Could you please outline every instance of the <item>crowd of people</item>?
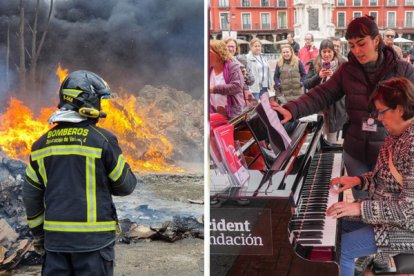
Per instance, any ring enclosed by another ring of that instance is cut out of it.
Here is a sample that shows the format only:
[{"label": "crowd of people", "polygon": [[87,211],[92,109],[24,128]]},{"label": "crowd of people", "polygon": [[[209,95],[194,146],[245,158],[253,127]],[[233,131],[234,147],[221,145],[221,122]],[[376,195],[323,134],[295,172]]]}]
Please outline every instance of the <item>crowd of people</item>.
[{"label": "crowd of people", "polygon": [[[412,221],[414,213],[414,179],[413,175],[414,159],[414,71],[412,63],[414,59],[414,47],[407,57],[403,57],[401,49],[394,44],[395,30],[386,30],[381,34],[373,18],[369,16],[354,18],[348,26],[345,35],[350,51],[346,58],[340,54],[341,41],[337,38],[329,38],[320,42],[319,50],[314,44],[313,34],[305,34],[305,44],[301,49],[290,33],[287,38],[288,43],[281,46],[281,56],[276,62],[273,78],[273,84],[269,63],[261,54],[262,45],[259,39],[253,39],[250,43],[250,52],[246,57],[245,68],[249,68],[254,80],[246,78],[246,73],[241,72],[241,66],[226,66],[240,72],[227,75],[222,84],[215,85],[210,81],[210,93],[227,96],[226,102],[231,103],[229,99],[239,94],[243,96],[243,86],[253,94],[256,100],[260,102],[260,96],[273,88],[276,95],[271,101],[272,108],[280,115],[282,124],[311,114],[322,113],[325,121],[324,132],[326,138],[330,143],[337,144],[338,134],[342,131],[343,143],[343,157],[347,175],[331,180],[331,185],[339,185],[339,193],[351,188],[356,202],[339,202],[329,207],[327,215],[343,219],[340,271],[342,276],[354,275],[355,270],[363,275],[365,267],[356,267],[355,264],[371,264],[377,267],[386,267],[390,257],[403,253],[414,253],[414,225]],[[210,112],[218,112],[212,101],[210,96]],[[215,71],[215,64],[210,55],[211,72]],[[222,113],[231,119],[238,113]],[[243,102],[237,112],[242,112],[247,102]],[[226,62],[232,58],[222,60],[221,66],[225,67]],[[237,86],[238,92],[226,92]],[[221,43],[213,40],[210,45]],[[235,49],[238,42],[234,39]]]}]

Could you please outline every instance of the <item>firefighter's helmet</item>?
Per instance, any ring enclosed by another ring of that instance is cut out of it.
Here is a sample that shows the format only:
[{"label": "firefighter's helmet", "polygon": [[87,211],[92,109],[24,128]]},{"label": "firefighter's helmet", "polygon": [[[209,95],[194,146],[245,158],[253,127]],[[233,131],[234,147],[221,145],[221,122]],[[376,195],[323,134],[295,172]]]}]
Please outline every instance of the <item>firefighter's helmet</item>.
[{"label": "firefighter's helmet", "polygon": [[96,118],[101,117],[105,117],[106,113],[100,112],[101,104],[100,102],[101,98],[109,98],[112,93],[106,82],[98,75],[92,72],[84,70],[78,70],[80,71],[75,71],[69,74],[62,83],[59,92],[59,101],[58,108],[62,108],[79,112],[82,116]]}]

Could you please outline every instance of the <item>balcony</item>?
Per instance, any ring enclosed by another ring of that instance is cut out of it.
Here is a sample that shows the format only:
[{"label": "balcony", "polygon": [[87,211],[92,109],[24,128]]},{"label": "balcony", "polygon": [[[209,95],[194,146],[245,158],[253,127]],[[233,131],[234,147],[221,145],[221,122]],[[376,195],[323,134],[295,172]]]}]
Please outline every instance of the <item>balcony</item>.
[{"label": "balcony", "polygon": [[[271,24],[270,23],[266,24],[255,23],[253,24],[249,23],[243,24],[236,23],[232,23],[231,26],[231,31],[244,32],[267,32],[265,33],[274,32],[276,29],[276,25],[275,23]],[[218,31],[228,31],[229,29],[230,28],[225,29],[223,28]],[[287,29],[287,27],[284,28]]]},{"label": "balcony", "polygon": [[287,8],[287,1],[285,0],[274,0],[264,1],[262,0],[262,1],[251,3],[242,3],[238,2],[235,6],[236,8],[243,9],[254,9],[281,8]]},{"label": "balcony", "polygon": [[242,26],[242,30],[251,30],[251,26],[252,28],[251,24],[243,24]]},{"label": "balcony", "polygon": [[261,29],[264,30],[270,30],[271,28],[271,24],[269,23],[265,24],[261,24]]}]

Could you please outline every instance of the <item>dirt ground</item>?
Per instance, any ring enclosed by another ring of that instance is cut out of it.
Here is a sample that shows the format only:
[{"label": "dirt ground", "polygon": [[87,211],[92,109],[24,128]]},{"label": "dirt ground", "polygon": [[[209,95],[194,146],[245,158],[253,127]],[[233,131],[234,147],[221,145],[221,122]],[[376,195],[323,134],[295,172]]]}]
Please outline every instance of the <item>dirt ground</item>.
[{"label": "dirt ground", "polygon": [[[115,275],[120,276],[136,275],[140,276],[153,275],[204,275],[204,240],[197,238],[193,238],[189,237],[172,243],[168,243],[163,241],[144,241],[132,242],[128,244],[117,243],[115,248],[116,252],[115,269]],[[139,176],[141,180],[136,191],[139,196],[139,189],[150,189],[151,193],[156,194],[159,198],[171,201],[188,203],[188,199],[199,201],[203,201],[203,178],[202,174],[181,175],[162,175],[148,174]],[[9,275],[25,276],[32,275],[40,275],[40,266],[20,266]],[[203,208],[202,205],[194,204],[194,208]]]}]

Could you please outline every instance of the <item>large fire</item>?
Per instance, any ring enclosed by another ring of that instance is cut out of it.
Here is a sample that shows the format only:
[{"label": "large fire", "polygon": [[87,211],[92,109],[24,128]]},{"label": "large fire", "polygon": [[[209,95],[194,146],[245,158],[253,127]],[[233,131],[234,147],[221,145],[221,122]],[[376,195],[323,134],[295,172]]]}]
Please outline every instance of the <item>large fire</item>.
[{"label": "large fire", "polygon": [[[119,143],[128,162],[134,171],[143,172],[183,172],[184,170],[173,165],[167,159],[171,154],[173,149],[172,145],[165,136],[155,129],[149,127],[145,121],[145,114],[139,114],[136,109],[136,97],[129,95],[124,95],[111,100],[102,100],[102,110],[107,113],[108,117],[99,121],[98,125],[112,132],[117,136]],[[25,105],[22,101],[12,97],[9,101],[5,112],[0,115],[0,147],[9,157],[19,159],[26,162],[30,153],[31,145],[52,126],[47,123],[47,119],[57,108],[51,107],[42,108],[39,115],[35,116],[30,108]],[[59,66],[56,73],[62,83],[69,70],[63,69]]]}]

